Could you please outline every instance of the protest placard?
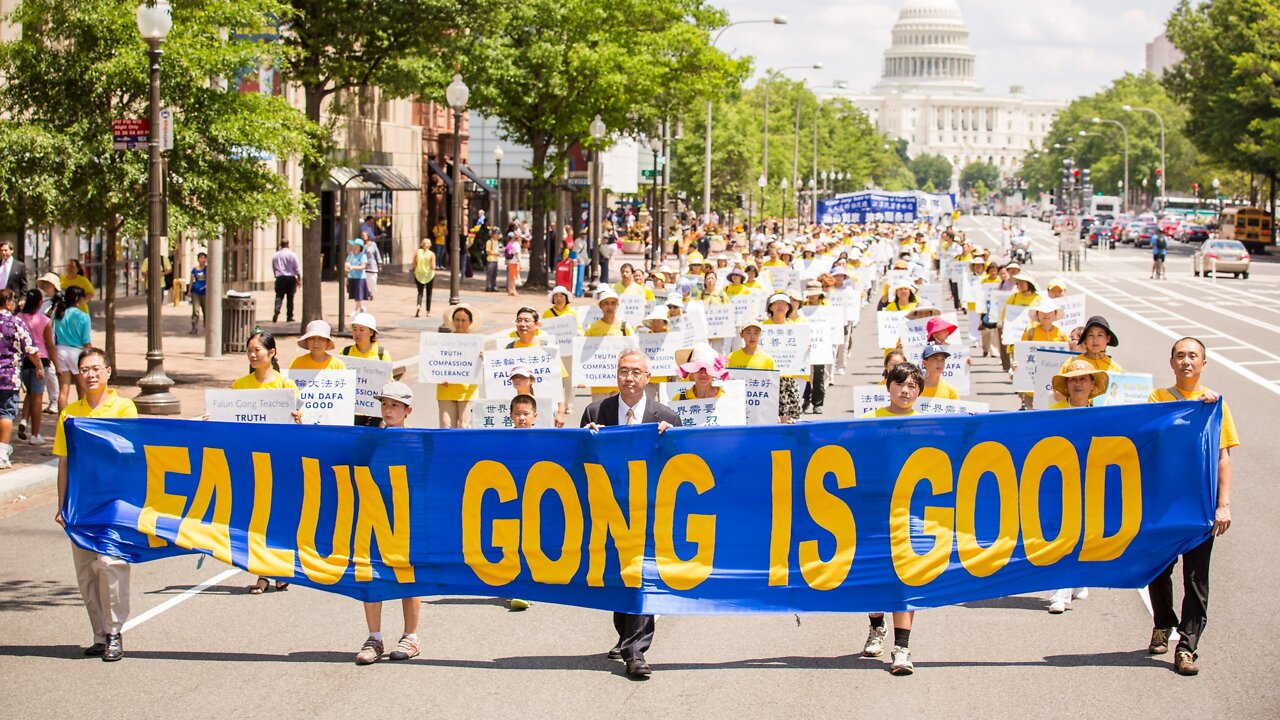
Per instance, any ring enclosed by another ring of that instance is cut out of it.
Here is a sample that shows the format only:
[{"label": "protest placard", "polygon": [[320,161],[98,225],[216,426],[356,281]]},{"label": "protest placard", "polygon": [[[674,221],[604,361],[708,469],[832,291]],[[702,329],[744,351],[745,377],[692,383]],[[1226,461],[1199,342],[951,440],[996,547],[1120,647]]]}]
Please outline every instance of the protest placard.
[{"label": "protest placard", "polygon": [[745,388],[746,425],[769,425],[778,423],[778,416],[780,373],[775,370],[763,370],[731,369],[733,379],[742,381]]},{"label": "protest placard", "polygon": [[544,345],[540,347],[518,348],[486,351],[483,361],[483,383],[486,397],[492,399],[511,398],[514,394],[514,389],[510,381],[510,371],[518,365],[527,365],[534,374],[534,393],[537,398],[546,398],[554,403],[563,401],[562,365],[557,347]]},{"label": "protest placard", "polygon": [[854,418],[861,418],[865,413],[889,405],[889,399],[887,387],[883,385],[872,385],[870,386],[857,386],[853,387],[854,407]]},{"label": "protest placard", "polygon": [[284,373],[296,383],[303,424],[326,425],[354,425],[357,373],[353,370],[307,370],[289,369]]},{"label": "protest placard", "polygon": [[711,338],[732,338],[737,336],[736,314],[733,306],[728,304],[714,304],[705,306],[704,314],[706,329],[706,337]]},{"label": "protest placard", "polygon": [[706,304],[700,300],[693,300],[685,304],[683,312],[676,320],[683,324],[687,332],[690,345],[696,342],[708,340],[709,335],[706,320]]},{"label": "protest placard", "polygon": [[831,306],[801,306],[800,310],[810,328],[810,348],[809,365],[824,365],[834,363],[835,357],[834,349],[836,344],[843,341],[843,327],[837,324],[836,309]]},{"label": "protest placard", "polygon": [[[901,342],[904,346],[911,345],[918,345],[922,346],[928,343],[927,327],[931,318],[925,317],[911,320],[904,319]],[[958,325],[958,320],[955,312],[941,313],[940,317],[953,325]],[[961,339],[957,333],[953,333],[948,338],[948,344],[961,344]]]},{"label": "protest placard", "polygon": [[[960,396],[969,394],[971,387],[971,369],[968,362],[970,355],[970,347],[963,345],[945,345],[948,354],[941,378],[955,387]],[[923,355],[924,345],[909,345],[903,344],[903,352],[909,362],[913,363],[923,368]]]},{"label": "protest placard", "polygon": [[729,300],[734,310],[735,328],[739,328],[746,323],[764,317],[766,296],[759,292],[750,292],[733,296]]},{"label": "protest placard", "polygon": [[778,265],[779,266],[764,266],[764,271],[768,273],[771,279],[772,285],[775,292],[786,292],[795,282],[796,276],[795,272],[791,267]]},{"label": "protest placard", "polygon": [[906,311],[882,311],[877,312],[877,337],[878,347],[883,349],[896,348],[905,330],[906,317]]},{"label": "protest placard", "polygon": [[1124,404],[1145,403],[1154,389],[1154,382],[1152,374],[1132,373],[1122,373],[1108,372],[1109,380],[1108,389],[1106,393],[1094,399],[1094,406],[1103,406]]},{"label": "protest placard", "polygon": [[1054,350],[1038,350],[1032,349],[1029,354],[1029,362],[1035,366],[1031,373],[1034,379],[1034,390],[1033,409],[1046,409],[1055,402],[1054,394],[1052,386],[1052,379],[1066,362],[1077,355],[1069,351],[1065,352]]},{"label": "protest placard", "polygon": [[645,294],[636,292],[629,292],[619,296],[618,301],[619,305],[617,315],[630,325],[637,326],[641,324],[648,311],[648,307]]},{"label": "protest placard", "polygon": [[776,369],[786,375],[804,375],[809,373],[810,330],[807,323],[790,323],[785,325],[764,325],[761,335],[760,348],[774,359]]},{"label": "protest placard", "polygon": [[391,362],[352,356],[343,356],[342,359],[347,368],[356,372],[355,412],[360,415],[373,416],[381,416],[381,405],[376,396],[385,384],[391,380],[394,366]]},{"label": "protest placard", "polygon": [[255,389],[251,390],[209,389],[205,390],[205,412],[212,421],[242,423],[268,423],[285,424],[294,422],[292,415],[298,402],[298,392],[291,388],[281,389]]},{"label": "protest placard", "polygon": [[540,335],[552,337],[555,345],[565,354],[571,349],[573,338],[579,334],[578,321],[577,316],[565,314],[559,317],[545,318],[541,319]]},{"label": "protest placard", "polygon": [[679,332],[668,332],[666,333],[639,333],[636,337],[640,348],[648,358],[649,371],[651,376],[674,376],[678,374],[677,366],[674,355],[676,350],[687,347],[685,333]]},{"label": "protest placard", "polygon": [[1051,350],[1069,353],[1069,344],[1064,342],[1033,342],[1020,340],[1014,343],[1013,361],[1016,365],[1012,382],[1012,387],[1015,392],[1034,392],[1037,386],[1037,379],[1035,375],[1036,367],[1033,363],[1031,355],[1036,349]]},{"label": "protest placard", "polygon": [[1054,324],[1068,333],[1075,328],[1083,327],[1086,321],[1086,297],[1082,295],[1066,295],[1055,300],[1062,309],[1061,318]]},{"label": "protest placard", "polygon": [[[510,429],[514,427],[510,415],[510,399],[487,398],[472,401],[472,429],[492,429],[505,428]],[[555,403],[548,398],[535,398],[537,402],[537,415],[534,422],[534,428],[555,428]]]},{"label": "protest placard", "polygon": [[594,387],[617,386],[618,358],[622,351],[628,348],[639,347],[635,335],[631,336],[575,337],[573,341],[573,350],[574,366],[573,375],[575,383]]},{"label": "protest placard", "polygon": [[481,371],[480,355],[486,339],[484,335],[452,333],[424,333],[420,337],[418,382],[430,384],[448,383],[469,384],[478,384]]},{"label": "protest placard", "polygon": [[944,415],[989,413],[990,407],[988,403],[959,400],[920,397],[914,407],[917,414],[924,415]]},{"label": "protest placard", "polygon": [[1011,345],[1020,341],[1028,325],[1030,306],[1008,304],[1005,308],[1004,324],[1001,330],[1001,342],[1005,345]]},{"label": "protest placard", "polygon": [[943,304],[943,292],[942,285],[935,283],[931,283],[916,287],[916,292],[920,307],[928,307],[941,308]]},{"label": "protest placard", "polygon": [[704,427],[742,425],[746,425],[745,392],[744,383],[740,380],[727,380],[719,384],[724,394],[717,398],[684,400],[672,400],[666,404],[679,415],[684,427]]}]

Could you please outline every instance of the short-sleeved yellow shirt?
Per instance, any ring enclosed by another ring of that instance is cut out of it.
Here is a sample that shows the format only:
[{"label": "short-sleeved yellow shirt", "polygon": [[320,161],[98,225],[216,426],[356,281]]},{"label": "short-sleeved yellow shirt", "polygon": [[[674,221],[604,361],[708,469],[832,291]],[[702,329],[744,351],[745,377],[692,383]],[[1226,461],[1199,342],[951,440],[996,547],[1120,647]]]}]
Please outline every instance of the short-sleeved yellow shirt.
[{"label": "short-sleeved yellow shirt", "polygon": [[85,397],[69,405],[59,415],[52,452],[56,456],[63,457],[67,456],[67,449],[64,425],[67,417],[114,418],[138,418],[138,412],[132,400],[120,397],[114,389],[108,389],[98,406],[91,409]]},{"label": "short-sleeved yellow shirt", "polygon": [[[1220,399],[1222,406],[1222,423],[1220,435],[1220,449],[1230,449],[1239,445],[1239,437],[1229,408],[1225,401]],[[1173,402],[1181,399],[1190,400],[1199,400],[1208,388],[1203,386],[1199,389],[1191,393],[1184,393],[1184,398],[1179,398],[1166,388],[1158,388],[1149,395],[1148,402]]]},{"label": "short-sleeved yellow shirt", "polygon": [[1065,372],[1066,366],[1077,360],[1082,360],[1091,364],[1095,369],[1099,371],[1120,373],[1124,371],[1120,364],[1108,356],[1097,359],[1087,358],[1082,354],[1072,358],[1063,364],[1061,372]]},{"label": "short-sleeved yellow shirt", "polygon": [[293,380],[286,377],[277,371],[272,378],[264,382],[257,379],[253,372],[235,380],[232,384],[232,389],[237,390],[268,389],[296,389],[296,384]]},{"label": "short-sleeved yellow shirt", "polygon": [[894,413],[887,407],[866,411],[861,417],[865,419],[870,418],[898,418],[914,416],[916,413],[913,408],[909,413]]},{"label": "short-sleeved yellow shirt", "polygon": [[741,348],[734,351],[728,356],[726,367],[733,369],[772,370],[776,369],[773,358],[768,354],[759,350],[752,354],[745,353]]},{"label": "short-sleeved yellow shirt", "polygon": [[294,359],[290,364],[289,369],[305,370],[345,370],[347,366],[337,356],[331,355],[327,355],[325,361],[319,362],[312,360],[310,354],[306,353]]},{"label": "short-sleeved yellow shirt", "polygon": [[[342,355],[380,361],[391,362],[392,358],[390,351],[380,347],[378,343],[375,341],[371,343],[369,352],[360,352],[354,344],[350,345],[343,349]],[[381,356],[378,355],[381,349]]]},{"label": "short-sleeved yellow shirt", "polygon": [[930,397],[938,399],[959,400],[960,396],[957,390],[952,384],[945,380],[940,379],[937,386],[930,388],[926,388],[921,392],[920,397]]}]

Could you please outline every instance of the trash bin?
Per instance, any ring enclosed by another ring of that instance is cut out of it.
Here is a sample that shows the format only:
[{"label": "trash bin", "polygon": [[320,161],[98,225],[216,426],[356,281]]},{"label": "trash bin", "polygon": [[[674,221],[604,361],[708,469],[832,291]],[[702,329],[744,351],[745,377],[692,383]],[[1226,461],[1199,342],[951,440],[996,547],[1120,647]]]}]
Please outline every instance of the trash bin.
[{"label": "trash bin", "polygon": [[222,303],[222,352],[227,353],[244,353],[255,324],[256,302],[250,294],[231,291],[224,296]]}]

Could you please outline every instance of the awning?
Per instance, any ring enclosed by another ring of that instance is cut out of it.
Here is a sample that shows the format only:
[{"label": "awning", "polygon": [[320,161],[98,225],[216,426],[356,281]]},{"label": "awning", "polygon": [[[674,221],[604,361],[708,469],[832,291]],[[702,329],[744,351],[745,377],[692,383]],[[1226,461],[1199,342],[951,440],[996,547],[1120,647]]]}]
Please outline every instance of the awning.
[{"label": "awning", "polygon": [[446,188],[452,188],[452,179],[448,173],[439,165],[432,160],[428,160],[429,170],[443,182]]},{"label": "awning", "polygon": [[330,168],[328,183],[324,185],[325,190],[341,190],[384,191],[419,191],[418,185],[396,168],[391,166],[377,165],[367,165],[359,169],[341,166]]},{"label": "awning", "polygon": [[469,166],[462,164],[461,169],[462,173],[470,179],[482,190],[487,194],[492,190],[484,182]]}]

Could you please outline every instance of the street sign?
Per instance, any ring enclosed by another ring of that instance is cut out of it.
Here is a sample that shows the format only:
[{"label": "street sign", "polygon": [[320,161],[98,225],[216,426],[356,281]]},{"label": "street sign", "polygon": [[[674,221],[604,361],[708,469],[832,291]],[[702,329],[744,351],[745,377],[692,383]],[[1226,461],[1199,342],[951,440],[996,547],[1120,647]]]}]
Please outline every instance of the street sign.
[{"label": "street sign", "polygon": [[145,119],[114,119],[112,122],[113,146],[115,150],[131,150],[146,145],[149,141],[149,121]]},{"label": "street sign", "polygon": [[484,178],[483,182],[485,186],[493,188],[497,186],[498,183],[496,178]]},{"label": "street sign", "polygon": [[641,175],[643,178],[652,180],[655,177],[656,171],[652,169],[641,169]]},{"label": "street sign", "polygon": [[161,151],[173,150],[174,138],[174,122],[173,111],[169,109],[162,109],[160,112],[160,147]]}]

